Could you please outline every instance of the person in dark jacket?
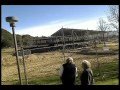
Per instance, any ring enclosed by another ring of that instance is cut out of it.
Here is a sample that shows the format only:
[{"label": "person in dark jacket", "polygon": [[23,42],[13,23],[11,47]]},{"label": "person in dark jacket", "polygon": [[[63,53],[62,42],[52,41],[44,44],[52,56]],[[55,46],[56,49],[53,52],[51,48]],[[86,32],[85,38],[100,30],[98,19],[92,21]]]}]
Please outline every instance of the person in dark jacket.
[{"label": "person in dark jacket", "polygon": [[62,67],[60,69],[60,78],[62,82],[63,85],[75,85],[75,79],[77,75],[77,67],[76,67],[74,63],[73,65],[73,58],[69,57],[66,61],[66,63],[62,65]]},{"label": "person in dark jacket", "polygon": [[86,60],[83,60],[82,65],[83,70],[80,76],[81,85],[93,85],[94,84],[93,73],[92,71],[90,62]]}]

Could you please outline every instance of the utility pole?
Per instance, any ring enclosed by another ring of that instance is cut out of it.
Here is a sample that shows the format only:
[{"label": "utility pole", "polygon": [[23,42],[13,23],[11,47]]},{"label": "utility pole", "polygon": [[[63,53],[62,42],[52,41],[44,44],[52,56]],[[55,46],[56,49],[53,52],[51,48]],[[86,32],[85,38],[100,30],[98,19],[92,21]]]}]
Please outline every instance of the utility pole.
[{"label": "utility pole", "polygon": [[14,28],[15,26],[15,22],[18,22],[17,18],[12,16],[13,17],[6,17],[6,22],[9,22],[10,23],[10,27],[12,27],[13,36],[15,48],[15,52],[17,64],[18,73],[19,77],[20,85],[22,85],[22,80],[20,70],[20,66],[18,56],[18,51],[16,37]]}]

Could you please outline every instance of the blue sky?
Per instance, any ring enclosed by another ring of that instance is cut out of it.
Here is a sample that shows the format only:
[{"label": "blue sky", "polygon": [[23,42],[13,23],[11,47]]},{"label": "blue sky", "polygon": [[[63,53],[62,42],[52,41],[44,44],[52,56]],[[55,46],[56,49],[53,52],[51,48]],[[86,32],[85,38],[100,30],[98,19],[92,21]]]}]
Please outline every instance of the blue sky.
[{"label": "blue sky", "polygon": [[85,29],[92,29],[96,30],[97,28],[97,23],[100,17],[106,18],[108,9],[108,6],[106,5],[2,5],[2,27],[10,32],[12,32],[12,31],[9,25],[5,20],[5,17],[10,16],[14,16],[18,17],[19,21],[16,24],[16,29],[15,29],[17,34],[21,34],[21,35],[25,34],[29,34],[33,36],[49,36],[58,30],[62,27],[68,28]]}]

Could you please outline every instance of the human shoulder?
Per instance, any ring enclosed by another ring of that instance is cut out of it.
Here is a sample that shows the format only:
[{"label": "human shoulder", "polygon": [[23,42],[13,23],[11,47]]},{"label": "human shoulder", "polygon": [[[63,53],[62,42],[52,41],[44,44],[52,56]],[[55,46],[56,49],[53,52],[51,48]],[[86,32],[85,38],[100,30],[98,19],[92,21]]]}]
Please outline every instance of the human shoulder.
[{"label": "human shoulder", "polygon": [[76,67],[76,66],[73,62],[72,65]]},{"label": "human shoulder", "polygon": [[89,68],[85,70],[88,72],[91,72],[92,70],[93,69]]},{"label": "human shoulder", "polygon": [[62,66],[64,67],[66,64],[65,62]]},{"label": "human shoulder", "polygon": [[93,76],[93,73],[91,68],[87,69],[86,70],[86,71],[88,74]]}]

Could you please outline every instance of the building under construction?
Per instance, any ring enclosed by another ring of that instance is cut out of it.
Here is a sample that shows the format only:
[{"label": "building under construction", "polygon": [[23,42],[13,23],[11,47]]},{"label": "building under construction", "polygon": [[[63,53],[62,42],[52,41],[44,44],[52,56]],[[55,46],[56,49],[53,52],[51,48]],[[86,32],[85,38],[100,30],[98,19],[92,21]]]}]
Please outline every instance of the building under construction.
[{"label": "building under construction", "polygon": [[65,44],[70,44],[82,42],[87,42],[93,40],[95,38],[100,36],[101,35],[101,31],[90,30],[78,29],[63,28],[59,29],[57,32],[53,33],[50,37],[42,37],[34,38],[33,42],[33,46],[39,46],[37,47],[44,46],[58,46],[64,43]]},{"label": "building under construction", "polygon": [[[106,42],[108,38],[107,36],[108,32],[99,31],[95,30],[92,30],[78,29],[62,28],[60,29],[54,33],[49,37],[33,37],[32,45],[29,47],[24,48],[24,49],[28,49],[32,52],[30,53],[37,53],[46,52],[58,50],[68,49],[83,48],[87,46],[93,46],[95,42],[100,43],[101,43],[105,40]],[[104,37],[103,39],[103,35],[104,33]],[[110,37],[113,35],[108,36]]]},{"label": "building under construction", "polygon": [[31,53],[38,53],[43,52],[52,51],[60,49],[62,50],[63,48],[68,49],[78,48],[85,47],[91,44],[91,42],[95,39],[101,38],[100,37],[102,32],[100,31],[90,30],[78,29],[63,28],[59,29],[57,32],[53,33],[50,37],[35,37],[33,38],[33,42],[32,47],[26,48],[23,49],[27,49],[31,50]]}]

